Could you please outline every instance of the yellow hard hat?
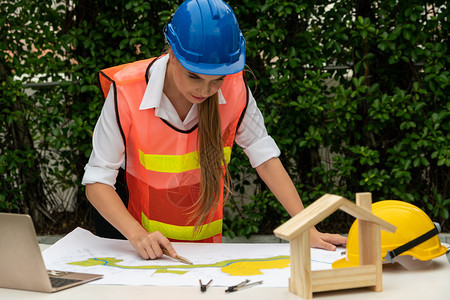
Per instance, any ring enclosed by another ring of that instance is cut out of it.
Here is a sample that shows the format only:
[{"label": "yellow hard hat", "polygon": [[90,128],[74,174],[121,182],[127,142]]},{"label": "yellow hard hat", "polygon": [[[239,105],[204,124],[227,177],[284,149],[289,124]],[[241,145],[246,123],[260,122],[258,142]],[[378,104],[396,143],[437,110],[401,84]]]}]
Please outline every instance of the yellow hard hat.
[{"label": "yellow hard hat", "polygon": [[[411,256],[422,261],[427,261],[445,254],[447,250],[445,246],[441,245],[438,235],[440,231],[439,225],[432,222],[428,215],[419,208],[412,204],[406,202],[395,200],[384,200],[372,204],[372,213],[378,217],[396,226],[397,230],[393,233],[381,231],[381,250],[383,261],[395,262],[394,258],[398,256]],[[338,268],[359,266],[358,220],[355,220],[351,227],[348,235],[346,257],[336,261],[332,265],[333,268]]]}]

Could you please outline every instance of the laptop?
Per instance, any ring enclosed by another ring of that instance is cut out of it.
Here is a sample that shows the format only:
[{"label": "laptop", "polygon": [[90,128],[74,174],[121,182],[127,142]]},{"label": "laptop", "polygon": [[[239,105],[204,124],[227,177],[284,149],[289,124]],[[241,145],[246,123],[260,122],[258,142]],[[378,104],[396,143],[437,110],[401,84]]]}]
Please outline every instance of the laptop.
[{"label": "laptop", "polygon": [[103,277],[104,275],[59,271],[46,269],[41,253],[31,216],[24,214],[0,213],[0,287],[51,293],[86,283]]}]

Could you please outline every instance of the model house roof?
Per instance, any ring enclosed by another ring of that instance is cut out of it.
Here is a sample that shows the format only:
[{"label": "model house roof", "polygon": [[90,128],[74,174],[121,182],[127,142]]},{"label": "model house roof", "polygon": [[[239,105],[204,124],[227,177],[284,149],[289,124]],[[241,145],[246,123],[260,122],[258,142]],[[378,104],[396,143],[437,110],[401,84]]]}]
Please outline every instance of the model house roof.
[{"label": "model house roof", "polygon": [[274,234],[278,237],[285,240],[291,240],[296,238],[300,234],[321,221],[333,213],[338,209],[342,210],[356,218],[374,223],[380,226],[384,230],[390,232],[395,232],[396,228],[395,226],[374,215],[369,211],[356,205],[352,202],[345,198],[337,195],[326,194],[307,207],[298,214],[274,230]]}]

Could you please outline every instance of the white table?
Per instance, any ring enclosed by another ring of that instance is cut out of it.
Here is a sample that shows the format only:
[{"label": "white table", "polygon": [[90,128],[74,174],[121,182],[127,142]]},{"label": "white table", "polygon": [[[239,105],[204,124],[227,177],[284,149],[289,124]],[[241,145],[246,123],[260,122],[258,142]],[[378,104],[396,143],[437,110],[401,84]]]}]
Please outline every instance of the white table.
[{"label": "white table", "polygon": [[[206,292],[202,293],[199,287],[177,287],[143,286],[99,285],[91,285],[87,284],[51,294],[33,292],[0,288],[0,299],[24,300],[35,299],[62,299],[66,300],[105,299],[109,300],[120,299],[159,299],[163,300],[170,299],[208,299],[221,300],[242,299],[249,300],[253,299],[264,300],[293,299],[297,300],[301,298],[289,292],[287,288],[252,287],[247,289],[231,293],[225,293],[225,287],[210,287]],[[408,271],[398,265],[383,266],[383,292],[373,292],[366,288],[318,293],[313,293],[313,299],[362,299],[366,300],[375,299],[405,299],[409,300],[418,299],[438,300],[450,299],[450,265],[445,255],[433,260],[433,267],[424,270]],[[41,249],[45,249],[49,245],[41,245]]]}]

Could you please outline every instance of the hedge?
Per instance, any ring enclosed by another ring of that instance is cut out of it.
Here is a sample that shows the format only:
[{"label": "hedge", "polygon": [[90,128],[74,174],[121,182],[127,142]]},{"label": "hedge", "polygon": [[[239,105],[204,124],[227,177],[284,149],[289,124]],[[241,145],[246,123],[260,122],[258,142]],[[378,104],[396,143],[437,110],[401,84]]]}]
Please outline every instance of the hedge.
[{"label": "hedge", "polygon": [[[303,202],[307,205],[325,193],[335,193],[353,199],[356,192],[371,191],[375,200],[398,199],[416,204],[447,230],[450,202],[448,193],[450,160],[449,133],[449,10],[446,1],[348,1],[315,1],[235,0],[227,2],[234,9],[247,42],[247,79],[265,119],[268,131],[282,150],[281,159],[295,183]],[[89,206],[80,183],[91,148],[91,135],[103,104],[94,74],[100,69],[158,55],[164,47],[163,28],[178,5],[178,1],[159,0],[64,1],[57,5],[49,1],[23,1],[0,2],[0,106],[0,211],[29,212],[43,231],[55,211],[65,210],[60,193],[76,189],[76,214],[88,217]],[[230,167],[234,180],[235,194],[226,209],[224,231],[228,236],[257,234],[269,232],[289,217],[271,193],[256,176],[242,151],[236,147]],[[33,88],[32,78],[53,84],[44,88]],[[339,224],[330,222],[328,228],[340,230]],[[27,94],[24,86],[33,89],[33,95]]]}]

